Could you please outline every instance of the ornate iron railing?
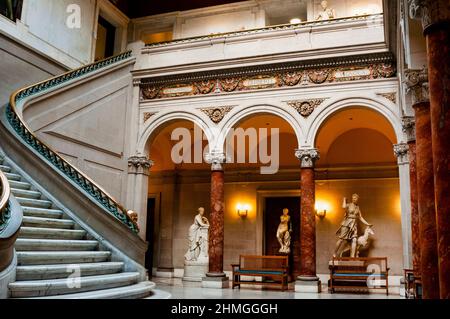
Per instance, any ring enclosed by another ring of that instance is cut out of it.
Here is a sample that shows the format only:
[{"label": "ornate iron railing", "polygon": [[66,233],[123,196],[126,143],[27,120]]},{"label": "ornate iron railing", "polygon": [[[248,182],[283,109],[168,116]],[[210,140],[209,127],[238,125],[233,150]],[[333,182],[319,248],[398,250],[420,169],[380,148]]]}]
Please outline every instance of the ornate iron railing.
[{"label": "ornate iron railing", "polygon": [[8,121],[14,130],[26,144],[30,146],[42,156],[46,159],[48,163],[61,172],[80,187],[93,199],[106,209],[106,211],[123,223],[134,232],[138,234],[139,230],[137,223],[130,216],[130,211],[126,209],[106,191],[95,182],[64,159],[36,136],[22,118],[22,109],[19,109],[22,101],[26,98],[83,76],[115,63],[131,57],[131,51],[129,51],[110,58],[93,63],[33,85],[19,90],[12,95],[9,103],[6,108],[6,114]]},{"label": "ornate iron railing", "polygon": [[5,229],[11,216],[10,202],[9,201],[10,196],[11,192],[10,188],[9,183],[6,176],[4,175],[2,171],[0,171],[0,233]]}]

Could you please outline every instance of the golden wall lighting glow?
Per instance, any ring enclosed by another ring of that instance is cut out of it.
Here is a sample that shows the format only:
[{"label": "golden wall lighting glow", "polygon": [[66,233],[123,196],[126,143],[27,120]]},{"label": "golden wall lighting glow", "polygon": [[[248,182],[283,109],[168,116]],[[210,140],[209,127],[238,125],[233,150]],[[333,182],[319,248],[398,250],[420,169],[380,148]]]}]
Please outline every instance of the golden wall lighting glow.
[{"label": "golden wall lighting glow", "polygon": [[328,212],[330,211],[330,207],[329,203],[322,200],[317,200],[315,204],[315,208],[316,214],[319,218],[325,218],[327,213]]},{"label": "golden wall lighting glow", "polygon": [[238,203],[236,206],[236,210],[239,217],[244,218],[246,218],[250,209],[250,205],[248,204],[244,204]]}]

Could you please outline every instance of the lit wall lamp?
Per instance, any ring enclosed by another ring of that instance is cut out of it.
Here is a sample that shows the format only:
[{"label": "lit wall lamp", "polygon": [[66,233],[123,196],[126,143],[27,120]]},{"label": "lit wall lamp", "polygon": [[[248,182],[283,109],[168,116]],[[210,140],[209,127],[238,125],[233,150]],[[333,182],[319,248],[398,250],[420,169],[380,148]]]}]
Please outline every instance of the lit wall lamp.
[{"label": "lit wall lamp", "polygon": [[322,202],[316,202],[315,206],[315,210],[316,216],[320,218],[321,219],[325,218],[327,213],[328,207],[328,205]]},{"label": "lit wall lamp", "polygon": [[237,207],[237,212],[238,216],[242,218],[243,219],[247,217],[248,216],[248,212],[250,208],[248,204],[242,205],[243,204],[238,204]]}]

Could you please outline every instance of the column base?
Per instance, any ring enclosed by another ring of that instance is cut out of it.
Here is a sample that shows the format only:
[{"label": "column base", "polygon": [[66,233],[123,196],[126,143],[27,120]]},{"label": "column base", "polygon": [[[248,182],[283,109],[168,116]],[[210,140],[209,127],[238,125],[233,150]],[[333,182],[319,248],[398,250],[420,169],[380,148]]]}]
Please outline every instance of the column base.
[{"label": "column base", "polygon": [[156,271],[156,277],[165,278],[174,278],[174,269],[166,268],[157,268]]},{"label": "column base", "polygon": [[224,274],[226,273],[207,273],[205,277],[202,278],[202,288],[206,288],[219,289],[229,288],[229,278]]},{"label": "column base", "polygon": [[296,281],[295,284],[295,292],[302,293],[320,293],[321,291],[321,282],[319,278],[317,277],[312,277],[298,276]]}]

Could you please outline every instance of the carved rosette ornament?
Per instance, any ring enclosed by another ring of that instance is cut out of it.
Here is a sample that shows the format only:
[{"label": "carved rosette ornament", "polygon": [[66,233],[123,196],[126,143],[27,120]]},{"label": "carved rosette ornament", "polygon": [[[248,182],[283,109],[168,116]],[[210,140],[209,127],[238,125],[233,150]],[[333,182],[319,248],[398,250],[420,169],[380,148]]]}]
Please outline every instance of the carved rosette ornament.
[{"label": "carved rosette ornament", "polygon": [[212,151],[212,152],[205,154],[205,161],[209,164],[211,164],[211,170],[214,171],[223,171],[223,166],[226,162],[226,157],[225,153],[217,151]]},{"label": "carved rosette ornament", "polygon": [[231,111],[233,107],[229,106],[226,106],[222,107],[215,107],[199,109],[208,116],[211,120],[213,122],[216,124],[220,123],[226,115],[227,114]]},{"label": "carved rosette ornament", "polygon": [[428,75],[428,70],[425,68],[421,70],[413,69],[409,69],[405,71],[405,83],[407,87],[407,93],[412,93],[412,101],[413,105],[420,103],[429,102],[429,98]]},{"label": "carved rosette ornament", "polygon": [[449,0],[408,0],[410,17],[413,19],[421,20],[424,32],[427,32],[427,29],[433,25],[441,23],[450,21],[450,4]]},{"label": "carved rosette ornament", "polygon": [[307,117],[313,113],[313,111],[325,101],[325,99],[310,99],[308,100],[303,100],[291,101],[287,103],[290,106],[297,110],[298,113],[304,117]]},{"label": "carved rosette ornament", "polygon": [[128,173],[131,174],[138,174],[149,175],[149,171],[150,169],[154,164],[154,162],[145,156],[139,154],[134,156],[133,156],[128,159]]},{"label": "carved rosette ornament", "polygon": [[402,117],[402,129],[404,133],[405,133],[407,138],[407,142],[413,142],[416,140],[415,131],[415,118],[412,116],[404,116],[406,117]]},{"label": "carved rosette ornament", "polygon": [[407,143],[402,143],[398,144],[395,144],[393,147],[394,153],[395,155],[398,159],[398,164],[404,164],[408,163],[408,155],[409,147]]},{"label": "carved rosette ornament", "polygon": [[397,100],[397,94],[394,92],[390,93],[380,93],[376,94],[384,98],[389,100],[393,103],[396,104]]},{"label": "carved rosette ornament", "polygon": [[301,163],[301,168],[314,168],[315,164],[316,161],[320,159],[320,154],[318,149],[314,148],[309,148],[311,149],[300,149],[296,150],[295,155],[300,161]]}]

